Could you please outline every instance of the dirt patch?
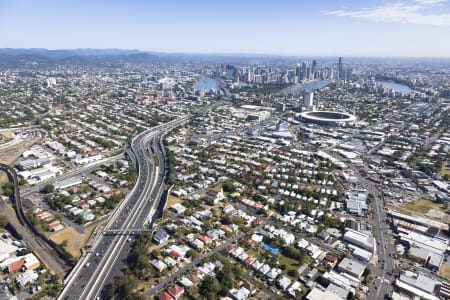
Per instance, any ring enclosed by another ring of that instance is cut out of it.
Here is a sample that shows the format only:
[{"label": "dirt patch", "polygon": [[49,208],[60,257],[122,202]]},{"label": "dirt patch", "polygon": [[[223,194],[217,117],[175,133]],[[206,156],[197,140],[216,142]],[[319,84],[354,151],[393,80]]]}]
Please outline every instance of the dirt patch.
[{"label": "dirt patch", "polygon": [[434,209],[430,209],[426,215],[427,217],[440,219],[443,220],[447,215],[448,214],[440,210]]},{"label": "dirt patch", "polygon": [[444,264],[442,264],[440,269],[439,271],[439,275],[440,275],[448,279],[449,281],[450,279],[450,265]]},{"label": "dirt patch", "polygon": [[74,257],[79,258],[81,254],[80,250],[86,243],[95,227],[93,226],[88,228],[81,234],[72,227],[67,227],[57,232],[49,234],[49,238],[55,242],[59,244],[66,240],[67,240],[68,244],[66,248]]},{"label": "dirt patch", "polygon": [[436,210],[440,210],[440,205],[429,200],[419,200],[412,203],[406,203],[405,208],[414,212],[422,214],[427,214],[431,209]]},{"label": "dirt patch", "polygon": [[388,208],[403,214],[410,216],[412,216],[412,215],[411,211],[408,210],[402,207],[395,205],[388,205]]},{"label": "dirt patch", "polygon": [[446,175],[450,176],[450,169],[441,169],[441,172],[440,170],[439,175],[443,176]]},{"label": "dirt patch", "polygon": [[0,135],[2,135],[5,139],[9,139],[11,138],[13,133],[17,131],[17,129],[4,129],[0,130]]},{"label": "dirt patch", "polygon": [[3,194],[3,190],[2,188],[3,184],[7,183],[9,180],[6,173],[2,171],[0,171],[0,194]]}]

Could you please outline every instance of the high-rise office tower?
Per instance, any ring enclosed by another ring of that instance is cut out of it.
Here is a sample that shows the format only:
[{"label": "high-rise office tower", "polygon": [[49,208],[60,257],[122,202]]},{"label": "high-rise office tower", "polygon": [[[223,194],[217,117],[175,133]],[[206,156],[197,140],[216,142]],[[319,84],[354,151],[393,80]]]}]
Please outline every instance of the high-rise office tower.
[{"label": "high-rise office tower", "polygon": [[316,59],[315,61],[314,59],[312,62],[312,70],[311,68],[312,75],[312,79],[316,79],[317,63]]},{"label": "high-rise office tower", "polygon": [[304,80],[308,77],[306,77],[307,75],[307,71],[308,65],[306,61],[305,60],[302,64],[302,72],[301,72],[302,74],[301,79]]},{"label": "high-rise office tower", "polygon": [[343,57],[339,57],[338,66],[338,74],[337,78],[340,80],[345,79],[345,74],[343,68]]}]

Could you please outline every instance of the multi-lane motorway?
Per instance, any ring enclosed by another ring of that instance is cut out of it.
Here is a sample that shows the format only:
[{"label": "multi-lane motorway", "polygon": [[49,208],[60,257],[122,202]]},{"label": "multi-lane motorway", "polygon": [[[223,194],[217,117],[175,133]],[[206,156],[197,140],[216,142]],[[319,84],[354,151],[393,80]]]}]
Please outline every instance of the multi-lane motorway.
[{"label": "multi-lane motorway", "polygon": [[95,240],[87,253],[81,257],[78,263],[64,281],[64,288],[58,299],[95,299],[100,298],[104,287],[113,281],[114,277],[118,275],[131,248],[130,238],[134,239],[134,234],[153,221],[153,217],[158,207],[159,201],[164,190],[164,180],[167,171],[165,162],[166,156],[163,144],[163,136],[169,131],[187,121],[192,115],[187,116],[147,130],[134,138],[131,145],[138,171],[138,177],[136,185],[127,197],[116,209],[103,229],[96,232]]}]

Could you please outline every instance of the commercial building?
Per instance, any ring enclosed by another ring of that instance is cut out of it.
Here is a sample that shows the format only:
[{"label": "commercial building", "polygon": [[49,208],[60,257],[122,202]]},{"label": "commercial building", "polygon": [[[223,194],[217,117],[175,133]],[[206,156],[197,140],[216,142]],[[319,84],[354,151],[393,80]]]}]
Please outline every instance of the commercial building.
[{"label": "commercial building", "polygon": [[416,273],[409,271],[405,271],[400,274],[400,276],[396,279],[395,284],[400,290],[409,295],[419,297],[422,299],[431,300],[438,300],[439,298],[434,295],[434,292],[437,282],[430,278],[420,273]]},{"label": "commercial building", "polygon": [[338,268],[339,271],[347,273],[358,278],[360,280],[364,272],[366,266],[354,260],[353,260],[346,257],[339,263]]},{"label": "commercial building", "polygon": [[22,161],[17,164],[17,168],[23,171],[23,170],[27,170],[37,168],[45,165],[50,164],[51,161],[50,158],[44,157],[46,158],[42,158],[26,160]]},{"label": "commercial building", "polygon": [[[347,296],[345,295],[344,297],[344,294],[349,294],[346,291],[332,284],[331,284],[325,289],[319,288],[318,286],[314,287],[306,297],[307,300],[345,300]],[[342,291],[343,292],[338,292],[338,291]]]},{"label": "commercial building", "polygon": [[368,251],[373,252],[374,250],[374,238],[373,236],[366,233],[360,232],[347,228],[346,227],[346,231],[343,236],[343,240],[362,248]]},{"label": "commercial building", "polygon": [[82,183],[82,179],[79,177],[73,177],[68,179],[60,181],[54,183],[54,187],[57,189],[65,189],[72,186],[78,185]]}]

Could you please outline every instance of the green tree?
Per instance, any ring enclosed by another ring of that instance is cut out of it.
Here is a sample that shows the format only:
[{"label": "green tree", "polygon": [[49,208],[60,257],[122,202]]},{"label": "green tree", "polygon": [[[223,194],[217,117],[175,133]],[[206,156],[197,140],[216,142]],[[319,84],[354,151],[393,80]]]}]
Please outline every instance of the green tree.
[{"label": "green tree", "polygon": [[49,193],[53,193],[55,192],[55,188],[54,185],[50,184],[47,184],[42,190],[42,192],[47,194]]},{"label": "green tree", "polygon": [[297,279],[299,275],[297,270],[293,269],[291,271],[290,269],[287,273],[288,275],[292,277]]},{"label": "green tree", "polygon": [[191,249],[187,251],[186,254],[187,257],[190,258],[196,259],[198,257],[198,253],[192,249]]},{"label": "green tree", "polygon": [[228,182],[225,182],[222,186],[224,192],[233,193],[236,191],[236,187],[235,186],[231,181],[226,181]]},{"label": "green tree", "polygon": [[199,291],[201,295],[203,295],[206,299],[210,300],[214,300],[218,298],[217,296],[220,291],[222,290],[221,285],[217,279],[207,275],[200,284],[199,287]]},{"label": "green tree", "polygon": [[7,182],[1,187],[3,188],[3,192],[6,196],[10,196],[13,195],[14,191],[14,184],[11,182]]}]

